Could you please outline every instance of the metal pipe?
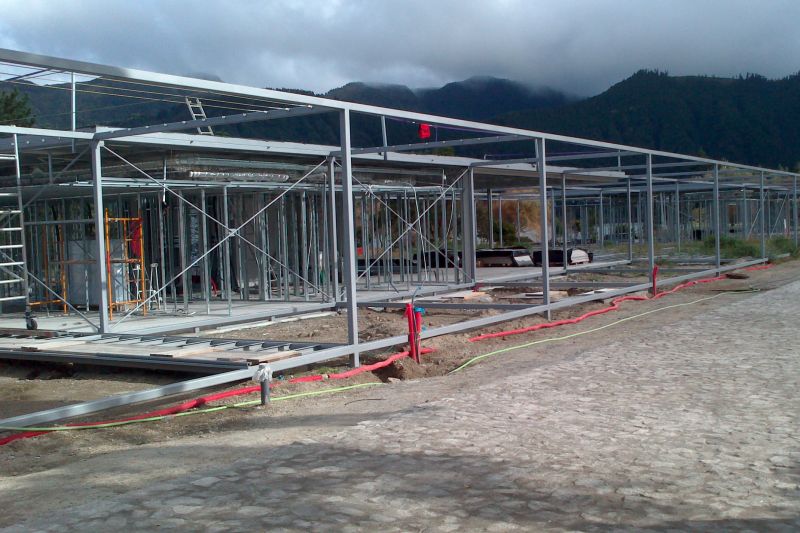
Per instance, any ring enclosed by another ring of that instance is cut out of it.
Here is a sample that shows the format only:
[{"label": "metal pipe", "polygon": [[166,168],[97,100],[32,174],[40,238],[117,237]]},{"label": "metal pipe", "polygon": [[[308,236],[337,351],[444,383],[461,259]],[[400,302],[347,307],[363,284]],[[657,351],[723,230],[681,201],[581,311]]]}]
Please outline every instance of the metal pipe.
[{"label": "metal pipe", "polygon": [[255,367],[215,374],[151,389],[112,396],[92,401],[65,406],[0,420],[0,427],[20,427],[35,426],[75,417],[82,416],[113,408],[161,398],[168,396],[228,383],[250,379],[255,371]]}]

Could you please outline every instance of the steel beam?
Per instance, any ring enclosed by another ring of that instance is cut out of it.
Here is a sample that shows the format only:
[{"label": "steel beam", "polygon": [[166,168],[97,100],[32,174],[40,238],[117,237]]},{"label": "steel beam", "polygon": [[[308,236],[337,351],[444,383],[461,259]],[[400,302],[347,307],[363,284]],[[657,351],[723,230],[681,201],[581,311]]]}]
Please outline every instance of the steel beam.
[{"label": "steel beam", "polygon": [[[108,66],[5,49],[0,49],[0,61],[40,68],[49,68],[101,77],[140,81],[171,87],[250,97],[276,102],[324,107],[334,110],[345,110],[372,115],[398,118],[412,121],[429,123],[505,135],[514,135],[619,151],[632,151],[636,153],[712,164],[717,163],[738,168],[761,171],[766,169],[704,158],[648,149],[641,149],[624,145],[547,133],[424,114],[299,94],[212,81]],[[776,175],[795,176],[792,172],[775,171]],[[610,157],[618,156],[614,152]]]},{"label": "steel beam", "polygon": [[[468,139],[460,139],[406,144],[387,146],[360,148],[356,148],[352,149],[352,155],[357,155],[377,153],[399,152],[406,151],[432,149],[444,147],[452,147],[485,144],[528,140],[528,137],[516,135],[504,135],[502,136],[483,137]],[[342,153],[338,149],[330,154],[339,157]]]},{"label": "steel beam", "polygon": [[97,400],[41,411],[0,420],[0,430],[7,427],[25,427],[45,424],[86,415],[109,409],[161,398],[173,395],[243,380],[251,379],[256,369],[256,367],[221,373],[172,384],[156,388],[113,396]]},{"label": "steel beam", "polygon": [[108,140],[146,134],[172,132],[202,127],[222,126],[284,118],[312,115],[332,111],[325,108],[321,109],[308,106],[264,111],[255,111],[239,114],[159,124],[157,125],[127,128],[112,131],[95,133],[94,140]]}]

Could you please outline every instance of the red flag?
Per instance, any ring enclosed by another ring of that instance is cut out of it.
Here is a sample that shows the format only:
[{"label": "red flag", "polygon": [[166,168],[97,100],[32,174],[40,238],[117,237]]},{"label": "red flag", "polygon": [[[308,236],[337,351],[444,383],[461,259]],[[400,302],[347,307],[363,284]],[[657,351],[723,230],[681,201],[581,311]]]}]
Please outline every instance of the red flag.
[{"label": "red flag", "polygon": [[429,124],[425,123],[421,123],[419,126],[418,134],[420,139],[429,139],[431,136],[431,129]]}]

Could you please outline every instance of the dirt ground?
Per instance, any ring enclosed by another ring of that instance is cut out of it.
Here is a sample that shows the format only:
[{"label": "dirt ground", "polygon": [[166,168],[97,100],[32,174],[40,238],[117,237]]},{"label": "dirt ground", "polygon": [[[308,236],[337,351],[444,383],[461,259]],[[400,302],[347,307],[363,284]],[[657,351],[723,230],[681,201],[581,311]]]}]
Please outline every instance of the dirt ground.
[{"label": "dirt ground", "polygon": [[[424,346],[436,349],[418,365],[406,358],[381,375],[364,373],[349,381],[282,385],[274,391],[276,396],[355,383],[386,381],[389,376],[406,380],[387,387],[370,387],[350,392],[273,403],[267,408],[238,409],[103,430],[60,432],[12,443],[0,448],[0,494],[7,488],[19,489],[17,478],[31,481],[55,479],[65,467],[81,460],[92,465],[85,475],[102,480],[91,486],[120,491],[131,483],[130,473],[111,476],[115,460],[122,452],[134,462],[127,466],[136,471],[136,482],[146,482],[146,463],[136,464],[137,453],[170,453],[192,440],[223,442],[232,455],[238,453],[236,438],[246,434],[247,444],[291,442],[307,431],[324,429],[328,431],[351,424],[377,411],[417,405],[442,394],[456,394],[462,387],[472,387],[495,374],[513,372],[514,365],[540,364],[515,357],[513,351],[499,360],[479,364],[469,372],[445,376],[450,371],[474,356],[536,340],[560,336],[610,323],[667,304],[687,302],[725,290],[770,289],[799,279],[796,260],[766,270],[747,272],[746,279],[730,279],[692,287],[655,302],[626,302],[620,311],[598,316],[576,325],[476,343],[467,342],[476,332],[454,334],[425,341]],[[173,374],[124,370],[102,371],[86,368],[0,363],[0,417],[164,384],[188,377]],[[332,316],[221,334],[226,337],[259,338],[259,334],[269,338],[289,337],[333,341],[342,340],[344,316]],[[614,328],[561,343],[546,344],[541,359],[556,358],[583,343],[602,343],[615,336],[645,334],[647,322],[632,321],[623,328]],[[365,340],[404,333],[403,312],[367,311],[360,315],[360,329]],[[666,321],[701,313],[704,306],[721,304],[714,300],[695,306],[671,309],[657,316]],[[424,323],[435,327],[478,315],[446,312],[426,314]],[[508,330],[539,323],[545,320],[538,315],[481,329],[480,333]],[[609,305],[603,301],[573,307],[554,313],[553,319],[572,317]],[[126,411],[104,412],[102,419],[154,409],[154,405],[140,404]],[[176,470],[207,460],[201,453],[194,457],[182,457],[175,463]],[[339,365],[330,365],[292,374],[327,373],[346,368]],[[70,496],[54,485],[53,498],[67,503]],[[583,280],[610,279],[596,274],[579,274]],[[161,472],[147,472],[147,477],[175,473],[168,468]],[[627,281],[637,281],[628,276],[618,276]],[[381,356],[365,357],[367,362]],[[8,521],[15,513],[9,509]]]}]

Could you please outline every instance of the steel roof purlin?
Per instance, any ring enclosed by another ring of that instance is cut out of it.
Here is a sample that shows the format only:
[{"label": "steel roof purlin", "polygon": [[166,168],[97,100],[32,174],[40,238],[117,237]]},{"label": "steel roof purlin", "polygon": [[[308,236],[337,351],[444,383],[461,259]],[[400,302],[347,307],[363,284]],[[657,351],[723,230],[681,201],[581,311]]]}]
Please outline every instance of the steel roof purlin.
[{"label": "steel roof purlin", "polygon": [[[774,176],[786,176],[797,177],[798,173],[695,156],[569,136],[440,116],[306,95],[242,85],[104,65],[0,48],[0,61],[25,66],[135,82],[145,82],[173,88],[215,92],[229,95],[268,100],[298,106],[310,106],[316,109],[347,111],[452,127],[476,133],[489,133],[499,136],[497,142],[501,142],[505,136],[514,136],[524,139],[551,141],[613,151],[632,152],[624,155],[644,155],[652,157],[661,157],[705,164],[712,164],[760,172]],[[32,130],[25,128],[13,128],[0,126],[0,133],[14,133],[22,135],[40,135],[45,137],[86,138],[94,139],[94,135],[63,130]],[[370,149],[381,153],[381,146]],[[159,131],[155,124],[150,131]],[[438,146],[435,142],[430,144],[431,148]],[[580,159],[580,154],[575,154],[574,159]],[[508,164],[497,160],[495,164]]]}]

